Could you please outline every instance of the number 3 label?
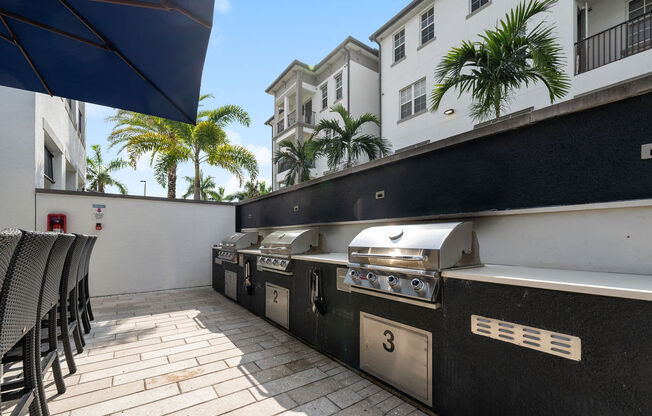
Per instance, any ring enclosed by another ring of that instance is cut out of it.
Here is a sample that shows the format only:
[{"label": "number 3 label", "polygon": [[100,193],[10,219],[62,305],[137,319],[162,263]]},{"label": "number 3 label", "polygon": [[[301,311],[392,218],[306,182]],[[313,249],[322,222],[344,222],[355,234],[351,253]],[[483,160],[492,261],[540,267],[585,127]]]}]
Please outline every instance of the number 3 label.
[{"label": "number 3 label", "polygon": [[386,342],[383,342],[383,347],[386,351],[391,353],[395,350],[395,346],[394,342],[395,338],[393,333],[389,330],[385,330],[383,334],[387,337]]}]

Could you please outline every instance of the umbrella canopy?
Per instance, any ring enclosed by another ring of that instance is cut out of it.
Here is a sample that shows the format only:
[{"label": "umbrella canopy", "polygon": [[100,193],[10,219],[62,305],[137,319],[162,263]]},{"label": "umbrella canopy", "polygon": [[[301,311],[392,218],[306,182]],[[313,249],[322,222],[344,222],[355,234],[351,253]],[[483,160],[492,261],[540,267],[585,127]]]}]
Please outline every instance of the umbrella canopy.
[{"label": "umbrella canopy", "polygon": [[212,24],[214,0],[0,0],[0,85],[22,89],[154,115],[188,123],[195,123],[203,67]]}]

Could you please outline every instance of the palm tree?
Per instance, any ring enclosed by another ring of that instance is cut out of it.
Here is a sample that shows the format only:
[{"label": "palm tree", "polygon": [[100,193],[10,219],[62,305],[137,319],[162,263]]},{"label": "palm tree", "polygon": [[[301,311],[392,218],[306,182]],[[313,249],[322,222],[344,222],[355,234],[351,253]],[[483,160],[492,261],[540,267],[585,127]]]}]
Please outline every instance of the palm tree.
[{"label": "palm tree", "polygon": [[[129,154],[130,160],[134,168],[138,159],[148,152],[152,154],[150,162],[155,168],[157,181],[163,185],[167,182],[168,188],[168,197],[172,198],[176,197],[176,170],[179,163],[191,161],[195,168],[195,182],[194,199],[199,200],[201,196],[199,176],[200,164],[205,163],[225,169],[236,176],[242,185],[246,170],[252,178],[258,174],[258,165],[254,155],[243,146],[231,145],[223,129],[232,122],[238,122],[246,126],[250,126],[250,118],[243,108],[233,105],[226,105],[211,111],[199,111],[198,116],[199,123],[195,126],[165,119],[120,110],[117,115],[107,119],[116,123],[113,131],[109,137],[112,146],[118,143],[122,145],[120,151],[126,150]],[[200,102],[213,96],[204,95],[200,97]]]},{"label": "palm tree", "polygon": [[286,186],[290,186],[302,182],[310,180],[310,170],[313,166],[315,155],[313,141],[295,143],[289,139],[285,139],[279,143],[279,148],[273,158],[273,163],[287,167],[288,171],[283,182]]},{"label": "palm tree", "polygon": [[122,168],[127,167],[129,163],[121,159],[115,159],[105,164],[100,145],[94,145],[90,147],[93,151],[93,156],[87,158],[86,178],[89,189],[104,194],[106,186],[116,186],[123,195],[127,194],[127,189],[125,185],[111,177],[111,173]]},{"label": "palm tree", "polygon": [[198,200],[200,196],[200,185],[199,181],[200,165],[205,162],[213,166],[221,167],[237,177],[241,185],[245,179],[244,171],[248,172],[250,177],[255,178],[258,173],[258,166],[255,156],[243,146],[231,145],[223,129],[231,123],[236,122],[248,127],[251,123],[248,113],[240,107],[235,105],[226,105],[214,110],[200,113],[199,118],[200,122],[194,127],[186,124],[180,130],[189,155],[189,159],[193,162],[195,170],[195,182],[194,199]]},{"label": "palm tree", "polygon": [[187,159],[187,157],[180,139],[176,134],[179,123],[162,118],[123,110],[119,110],[116,115],[107,118],[107,121],[115,123],[112,131],[108,138],[110,144],[109,148],[121,143],[119,153],[126,150],[128,154],[130,164],[135,170],[138,159],[148,152],[151,152],[150,165],[154,165],[155,173],[155,178],[160,185],[167,189],[169,198],[176,198],[177,165]]},{"label": "palm tree", "polygon": [[[222,201],[224,198],[224,193],[225,191],[223,187],[218,187],[217,191],[215,190],[216,186],[215,180],[211,175],[204,177],[203,171],[200,171],[200,175],[199,179],[200,185],[200,194],[201,200],[207,200]],[[184,178],[188,184],[187,192],[182,196],[185,199],[194,194],[195,188],[195,177],[185,176]]]},{"label": "palm tree", "polygon": [[439,64],[435,72],[436,84],[431,94],[431,111],[437,110],[445,93],[452,88],[458,90],[460,97],[463,93],[470,92],[473,102],[470,109],[471,116],[477,120],[487,119],[492,115],[499,118],[515,91],[523,86],[528,87],[530,83],[542,82],[547,87],[551,103],[567,94],[570,84],[570,79],[563,71],[563,59],[562,48],[553,36],[554,26],[544,26],[545,21],[536,24],[528,32],[527,23],[537,15],[548,11],[556,4],[558,0],[531,0],[527,4],[525,0],[507,14],[493,30],[487,30],[480,36],[481,42],[464,41],[460,47],[452,48]]},{"label": "palm tree", "polygon": [[[368,134],[363,134],[358,131],[365,123],[371,123],[380,126],[378,118],[369,112],[356,119],[352,117],[342,104],[338,104],[329,109],[341,116],[344,124],[340,127],[340,122],[336,119],[323,119],[317,125],[311,138],[314,143],[315,155],[321,155],[326,156],[329,169],[335,169],[345,160],[344,168],[353,167],[353,162],[363,155],[367,156],[370,161],[386,155],[390,152],[391,147],[388,141],[380,137]],[[331,131],[332,137],[324,135],[318,136],[321,131],[325,133]]]},{"label": "palm tree", "polygon": [[265,181],[257,181],[250,180],[245,183],[244,189],[236,192],[225,197],[224,200],[229,201],[238,200],[236,201],[241,201],[263,195],[272,192],[272,187],[266,185]]}]

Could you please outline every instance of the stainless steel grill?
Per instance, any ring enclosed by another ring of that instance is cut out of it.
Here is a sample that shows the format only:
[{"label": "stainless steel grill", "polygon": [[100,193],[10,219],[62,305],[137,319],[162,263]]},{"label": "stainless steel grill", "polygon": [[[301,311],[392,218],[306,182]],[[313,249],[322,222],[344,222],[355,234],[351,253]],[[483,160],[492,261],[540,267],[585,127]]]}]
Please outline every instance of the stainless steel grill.
[{"label": "stainless steel grill", "polygon": [[357,288],[368,290],[370,294],[377,294],[413,298],[434,303],[438,301],[441,271],[445,269],[480,265],[477,243],[473,236],[473,222],[450,222],[448,223],[437,223],[371,227],[362,231],[351,241],[348,251],[349,268],[345,282]]},{"label": "stainless steel grill", "polygon": [[257,232],[249,232],[245,233],[235,233],[224,239],[220,244],[214,247],[218,250],[218,258],[225,261],[232,262],[237,262],[237,250],[245,249],[258,243],[258,238],[259,236]]},{"label": "stainless steel grill", "polygon": [[257,264],[260,268],[282,273],[283,274],[291,274],[291,254],[297,254],[304,253],[314,247],[318,247],[319,237],[318,228],[308,228],[306,229],[280,230],[273,232],[263,239],[260,248],[261,254],[257,260]]}]

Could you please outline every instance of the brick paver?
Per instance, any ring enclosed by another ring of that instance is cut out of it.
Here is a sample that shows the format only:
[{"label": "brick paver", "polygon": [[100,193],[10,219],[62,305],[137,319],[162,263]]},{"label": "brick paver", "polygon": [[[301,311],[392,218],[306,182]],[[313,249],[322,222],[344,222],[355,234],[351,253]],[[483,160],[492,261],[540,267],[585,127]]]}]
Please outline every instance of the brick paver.
[{"label": "brick paver", "polygon": [[[417,416],[422,413],[410,404],[307,346],[278,328],[208,288],[196,288],[96,298],[92,300],[95,319],[91,333],[85,336],[87,344],[83,353],[76,356],[78,372],[65,378],[69,391],[58,397],[50,373],[46,377],[50,410],[53,415],[178,415],[322,415],[353,414],[378,415],[384,414]],[[62,364],[66,373],[65,358],[61,353]]]}]

